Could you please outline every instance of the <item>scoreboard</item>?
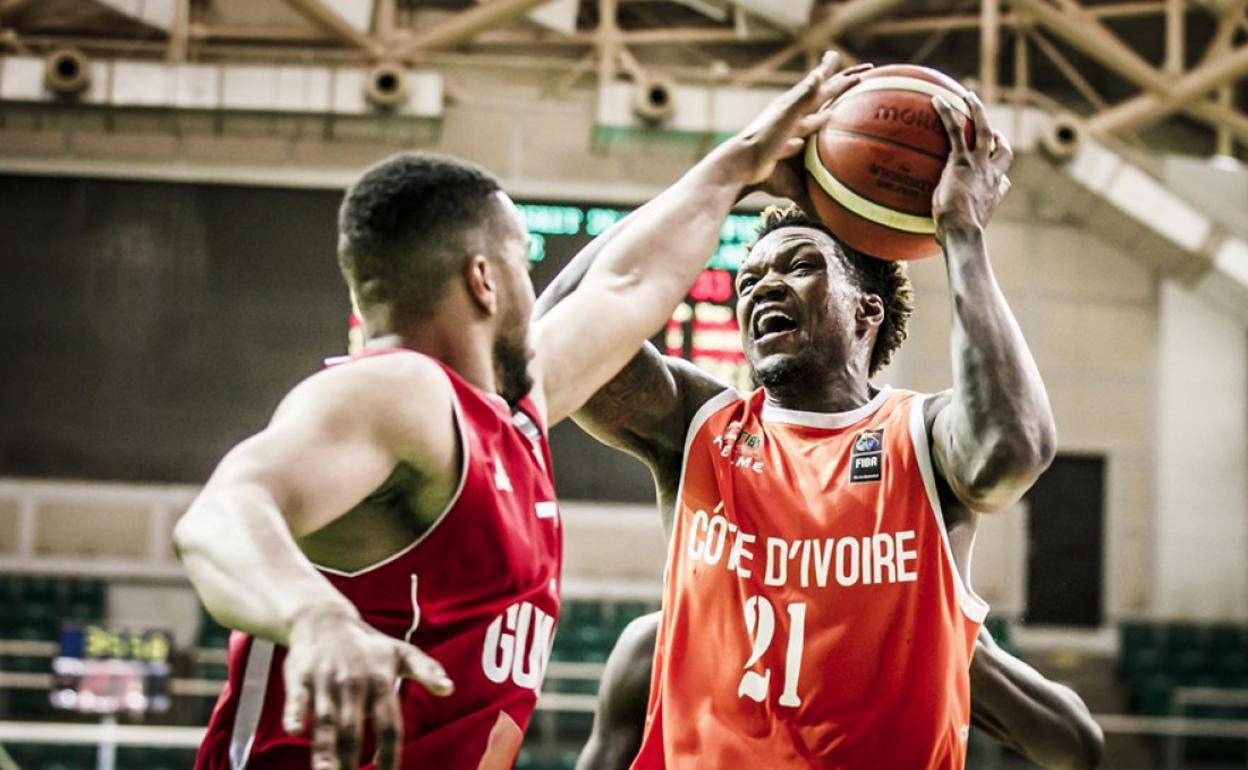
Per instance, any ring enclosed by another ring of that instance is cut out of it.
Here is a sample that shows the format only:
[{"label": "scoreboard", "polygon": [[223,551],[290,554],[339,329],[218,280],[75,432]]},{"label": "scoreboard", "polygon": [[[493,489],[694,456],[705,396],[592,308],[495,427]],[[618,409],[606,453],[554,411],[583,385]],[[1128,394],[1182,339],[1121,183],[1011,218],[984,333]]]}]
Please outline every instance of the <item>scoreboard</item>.
[{"label": "scoreboard", "polygon": [[[729,214],[722,227],[720,244],[710,258],[707,267],[697,278],[684,302],[676,308],[664,332],[653,341],[666,354],[684,358],[740,390],[751,390],[752,385],[741,348],[739,330],[735,317],[735,275],[755,235],[759,220],[756,214]],[[581,248],[629,213],[630,209],[594,204],[566,204],[530,201],[517,204],[526,222],[532,242],[533,281],[539,293],[575,255]],[[680,237],[679,231],[671,233],[673,240]]]}]

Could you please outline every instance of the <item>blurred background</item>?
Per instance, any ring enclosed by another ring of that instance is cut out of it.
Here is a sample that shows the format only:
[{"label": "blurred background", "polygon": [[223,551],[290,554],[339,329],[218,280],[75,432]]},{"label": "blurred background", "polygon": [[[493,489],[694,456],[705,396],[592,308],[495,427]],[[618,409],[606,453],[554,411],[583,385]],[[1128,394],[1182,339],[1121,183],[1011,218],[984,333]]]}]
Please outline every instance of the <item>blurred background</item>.
[{"label": "blurred background", "polygon": [[[271,0],[0,0],[0,735],[0,769],[188,768],[224,674],[226,632],[206,617],[172,553],[169,531],[221,454],[263,425],[283,392],[345,349],[348,301],[335,264],[335,212],[343,189],[368,164],[400,149],[434,149],[476,161],[497,175],[522,208],[534,237],[534,279],[540,290],[581,245],[662,188],[832,47],[847,61],[913,62],[941,68],[979,91],[1018,153],[1013,190],[988,232],[995,271],[1040,364],[1059,422],[1060,456],[1015,513],[984,519],[975,551],[974,586],[993,607],[988,626],[1005,647],[1082,694],[1107,734],[1106,769],[1244,767],[1248,762],[1248,178],[1248,24],[1244,0]],[[545,689],[519,767],[570,769],[589,727],[602,663],[624,623],[657,606],[665,547],[648,472],[629,458],[598,446],[569,422],[553,438],[566,532],[565,608]],[[750,199],[724,226],[722,246],[657,343],[741,385],[746,383],[733,314],[732,278],[763,200]],[[942,260],[912,263],[918,308],[909,339],[880,381],[925,391],[950,385],[948,302]],[[983,735],[973,734],[969,768],[1030,766]]]}]

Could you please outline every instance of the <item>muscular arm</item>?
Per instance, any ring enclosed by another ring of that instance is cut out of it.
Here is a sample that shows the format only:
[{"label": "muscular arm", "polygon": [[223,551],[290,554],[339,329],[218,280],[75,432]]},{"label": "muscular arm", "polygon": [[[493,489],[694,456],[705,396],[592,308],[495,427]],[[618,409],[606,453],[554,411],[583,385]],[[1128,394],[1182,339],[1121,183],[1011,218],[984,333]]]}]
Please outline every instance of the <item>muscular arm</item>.
[{"label": "muscular arm", "polygon": [[532,367],[552,425],[577,410],[633,356],[645,340],[660,329],[712,254],[724,219],[744,188],[770,177],[779,162],[800,152],[804,139],[828,118],[817,109],[853,83],[853,77],[833,77],[835,57],[829,56],[800,83],[773,102],[750,126],[708,155],[674,185],[634,213],[632,222],[610,239],[586,269],[580,285],[535,322],[535,359]]},{"label": "muscular arm", "polygon": [[[295,540],[332,522],[384,483],[399,462],[453,476],[457,456],[449,387],[428,362],[413,356],[404,361],[368,361],[318,374],[299,386],[286,398],[265,430],[239,444],[223,459],[174,531],[176,547],[209,612],[224,624],[281,644],[288,643],[292,624],[306,609],[315,608],[357,618],[356,609],[329,584],[298,548]],[[417,415],[405,415],[401,403],[419,403],[430,428],[423,426]],[[412,386],[405,399],[387,400],[388,386],[401,387],[405,381]],[[411,393],[426,394],[413,400]]]},{"label": "muscular arm", "polygon": [[288,733],[303,732],[309,711],[314,712],[313,765],[357,767],[365,717],[370,717],[378,748],[378,768],[396,769],[403,728],[395,686],[396,677],[414,678],[435,695],[449,695],[452,685],[441,666],[414,647],[384,635],[362,622],[357,609],[312,566],[295,541],[343,515],[386,481],[397,464],[405,463],[429,482],[455,477],[459,461],[449,385],[433,363],[412,355],[364,361],[313,376],[287,396],[268,427],[228,453],[175,529],[174,541],[191,580],[210,613],[222,623],[289,647],[284,666],[285,704],[283,723]]},{"label": "muscular arm", "polygon": [[986,630],[980,629],[970,670],[972,723],[1047,770],[1086,770],[1099,766],[1103,747],[1103,733],[1078,695],[1069,688],[1045,678],[1025,663],[1002,650]]},{"label": "muscular arm", "polygon": [[988,127],[981,103],[969,99],[976,128],[976,149],[968,151],[947,104],[937,105],[955,149],[932,201],[938,236],[944,249],[950,287],[952,312],[953,390],[933,419],[933,461],[956,497],[977,512],[1001,511],[1017,501],[1053,459],[1056,440],[1052,414],[1041,377],[1019,327],[995,279],[987,255],[984,226],[1009,185],[1004,174],[1013,158],[1006,143]]},{"label": "muscular arm", "polygon": [[[674,453],[679,455],[691,404],[695,407],[727,386],[683,360],[662,355],[647,339],[626,365],[595,393],[572,415],[578,424],[601,442],[634,455],[653,470],[668,464],[664,461]],[[542,319],[577,289],[606,246],[624,231],[636,225],[637,212],[633,212],[596,238],[576,255],[545,289],[535,305],[534,318]]]}]

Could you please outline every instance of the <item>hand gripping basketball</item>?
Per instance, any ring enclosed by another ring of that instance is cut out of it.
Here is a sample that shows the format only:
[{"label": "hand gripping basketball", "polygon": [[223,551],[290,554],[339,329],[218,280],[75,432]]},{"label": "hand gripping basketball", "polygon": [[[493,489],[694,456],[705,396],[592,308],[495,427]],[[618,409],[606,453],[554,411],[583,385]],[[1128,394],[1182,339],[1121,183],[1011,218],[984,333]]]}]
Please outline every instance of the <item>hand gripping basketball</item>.
[{"label": "hand gripping basketball", "polygon": [[355,617],[339,612],[312,612],[297,620],[291,631],[284,671],[286,698],[282,724],[289,734],[302,734],[305,729],[310,707],[312,712],[312,769],[358,768],[365,718],[370,716],[377,747],[376,763],[379,770],[397,770],[402,739],[403,726],[396,685],[398,678],[414,679],[434,695],[448,696],[454,687],[439,664],[415,647],[382,634]]},{"label": "hand gripping basketball", "polygon": [[805,145],[805,139],[825,124],[829,117],[821,108],[838,97],[859,81],[858,75],[871,65],[858,65],[836,75],[840,55],[834,52],[825,52],[819,64],[797,84],[771,102],[752,122],[735,137],[735,142],[743,152],[738,154],[746,165],[743,170],[747,185],[756,185],[769,181],[780,162],[798,155]]},{"label": "hand gripping basketball", "polygon": [[989,126],[983,104],[977,95],[969,94],[965,100],[969,109],[974,132],[974,148],[970,150],[955,117],[952,106],[940,96],[933,97],[932,102],[949,137],[951,148],[949,157],[933,196],[932,210],[938,239],[943,243],[949,234],[957,232],[971,232],[984,227],[1011,186],[1007,174],[1013,160],[1013,152],[1005,138]]}]

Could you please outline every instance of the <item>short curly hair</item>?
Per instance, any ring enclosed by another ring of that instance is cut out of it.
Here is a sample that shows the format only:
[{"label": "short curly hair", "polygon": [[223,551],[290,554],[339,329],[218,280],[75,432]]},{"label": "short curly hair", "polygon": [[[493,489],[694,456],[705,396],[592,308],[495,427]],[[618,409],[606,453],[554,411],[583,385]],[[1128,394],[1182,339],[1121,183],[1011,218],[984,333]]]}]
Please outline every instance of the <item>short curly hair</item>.
[{"label": "short curly hair", "polygon": [[874,376],[891,362],[893,353],[907,337],[908,321],[913,312],[913,291],[904,262],[884,260],[870,256],[850,246],[839,238],[824,224],[810,217],[795,204],[785,207],[772,206],[763,211],[753,246],[770,233],[785,227],[804,227],[818,230],[830,236],[837,245],[838,255],[855,285],[864,292],[877,295],[884,305],[884,317],[878,330],[869,365],[869,376]]}]

